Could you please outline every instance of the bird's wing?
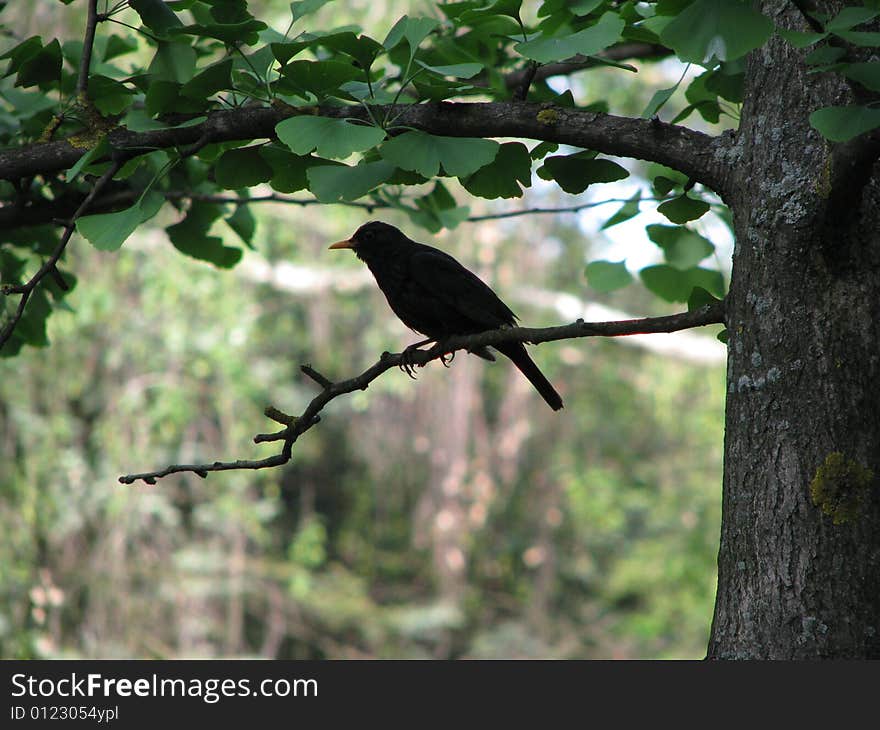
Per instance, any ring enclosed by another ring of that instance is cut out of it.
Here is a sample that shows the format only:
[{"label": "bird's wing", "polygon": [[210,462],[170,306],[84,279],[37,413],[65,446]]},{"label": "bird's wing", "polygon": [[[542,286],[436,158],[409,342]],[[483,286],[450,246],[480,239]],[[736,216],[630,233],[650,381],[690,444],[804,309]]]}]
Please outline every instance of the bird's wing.
[{"label": "bird's wing", "polygon": [[423,245],[410,259],[410,273],[417,284],[425,290],[427,294],[436,298],[463,318],[472,321],[476,330],[494,328],[503,325],[513,325],[517,317],[501,300],[490,287],[451,256],[437,249]]}]

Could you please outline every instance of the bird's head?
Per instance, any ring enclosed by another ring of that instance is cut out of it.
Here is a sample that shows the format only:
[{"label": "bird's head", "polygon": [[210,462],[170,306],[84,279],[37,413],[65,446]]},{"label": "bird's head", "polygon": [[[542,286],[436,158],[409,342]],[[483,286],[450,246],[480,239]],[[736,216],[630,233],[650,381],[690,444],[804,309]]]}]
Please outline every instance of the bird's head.
[{"label": "bird's head", "polygon": [[363,260],[390,248],[396,244],[406,242],[407,238],[400,230],[393,226],[380,221],[373,221],[360,226],[354,234],[348,239],[337,242],[331,245],[328,249],[351,249]]}]

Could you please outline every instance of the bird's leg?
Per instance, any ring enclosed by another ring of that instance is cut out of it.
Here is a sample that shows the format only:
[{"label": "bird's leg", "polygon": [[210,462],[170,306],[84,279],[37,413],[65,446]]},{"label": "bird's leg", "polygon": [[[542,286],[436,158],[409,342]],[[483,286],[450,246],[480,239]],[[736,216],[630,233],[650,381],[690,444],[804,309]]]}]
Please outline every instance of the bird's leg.
[{"label": "bird's leg", "polygon": [[[399,365],[400,369],[413,379],[415,379],[414,370],[417,364],[414,359],[415,353],[421,351],[419,348],[424,345],[435,342],[435,340],[429,338],[407,346],[401,354],[401,361]],[[421,367],[424,365],[418,365]]]}]

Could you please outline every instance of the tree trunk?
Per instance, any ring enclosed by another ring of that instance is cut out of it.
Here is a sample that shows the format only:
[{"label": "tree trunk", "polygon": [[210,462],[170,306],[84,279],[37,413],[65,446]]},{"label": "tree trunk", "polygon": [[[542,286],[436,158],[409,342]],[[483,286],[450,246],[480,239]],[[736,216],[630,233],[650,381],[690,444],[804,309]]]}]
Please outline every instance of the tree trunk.
[{"label": "tree trunk", "polygon": [[[880,657],[880,501],[877,487],[880,447],[880,179],[870,164],[860,166],[858,145],[830,145],[809,126],[808,115],[818,107],[846,103],[852,94],[836,74],[806,74],[801,53],[775,37],[749,58],[744,106],[736,143],[735,178],[729,187],[737,241],[727,315],[729,346],[723,509],[718,591],[708,654],[713,659],[755,658],[784,659]],[[763,2],[763,11],[781,27],[804,29],[804,19],[792,2]]]}]

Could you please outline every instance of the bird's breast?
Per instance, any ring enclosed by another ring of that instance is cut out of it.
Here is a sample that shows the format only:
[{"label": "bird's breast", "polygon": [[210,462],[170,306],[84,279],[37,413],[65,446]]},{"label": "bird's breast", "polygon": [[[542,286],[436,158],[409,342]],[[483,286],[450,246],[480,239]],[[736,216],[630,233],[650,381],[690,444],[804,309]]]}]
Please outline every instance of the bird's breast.
[{"label": "bird's breast", "polygon": [[408,272],[404,261],[397,259],[366,262],[377,283],[393,311],[403,323],[412,329],[431,337],[438,337],[447,334],[437,316],[430,297]]}]

